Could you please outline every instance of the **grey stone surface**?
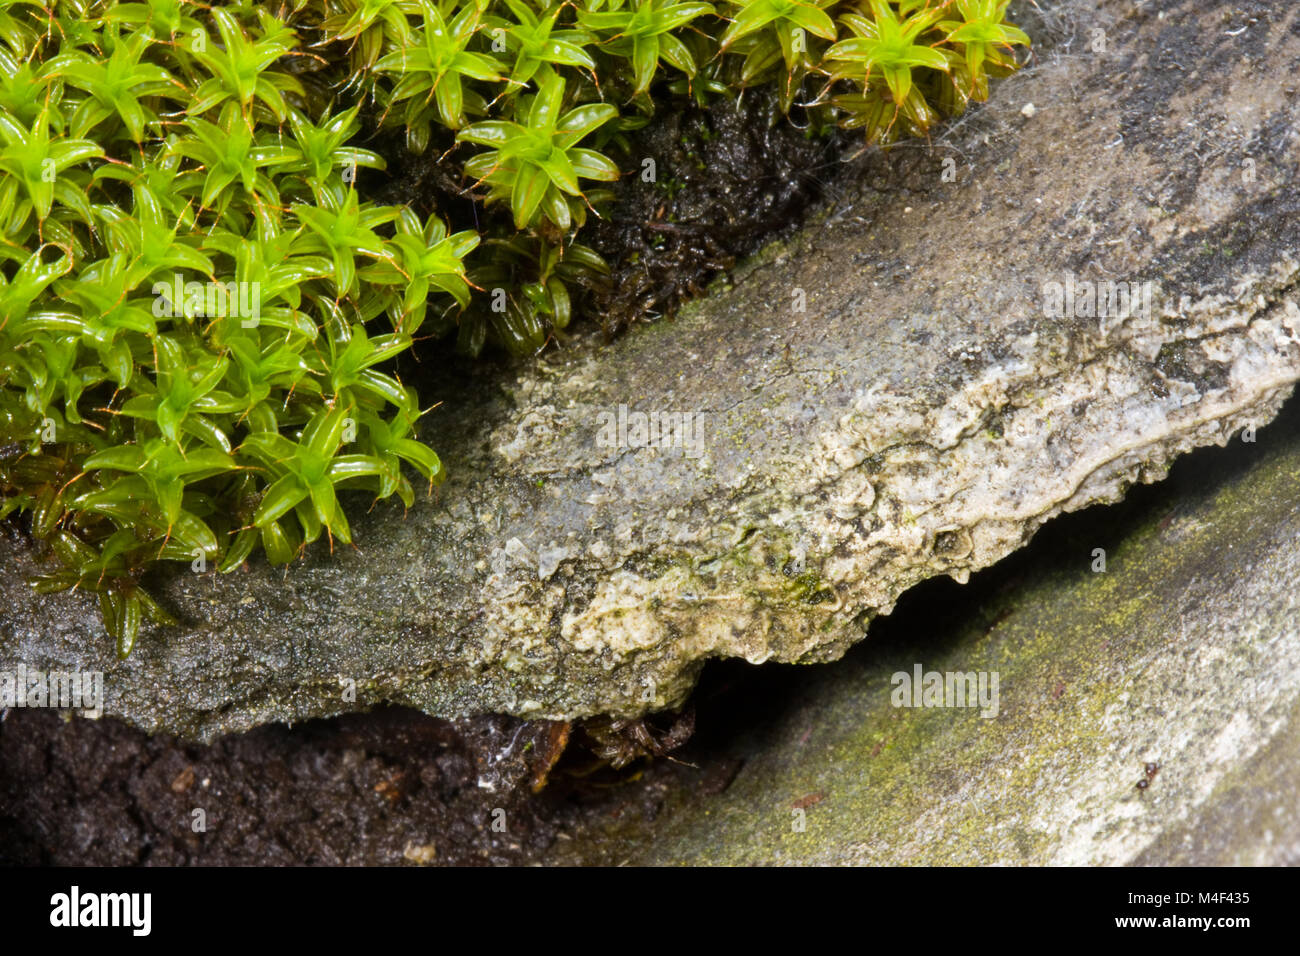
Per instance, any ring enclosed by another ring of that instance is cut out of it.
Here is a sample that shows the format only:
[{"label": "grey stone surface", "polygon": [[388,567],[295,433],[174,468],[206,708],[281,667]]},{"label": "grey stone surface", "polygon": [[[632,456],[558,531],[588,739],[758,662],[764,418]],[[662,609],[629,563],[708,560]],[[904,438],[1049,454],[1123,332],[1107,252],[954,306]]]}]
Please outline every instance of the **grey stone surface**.
[{"label": "grey stone surface", "polygon": [[[729,714],[701,713],[701,731],[720,718],[739,725],[720,745],[664,792],[657,814],[600,815],[550,848],[552,863],[980,865],[1295,865],[1300,863],[1300,546],[1300,405],[1294,402],[1252,443],[1240,441],[1178,461],[1167,482],[1111,509],[1095,509],[1055,522],[1021,552],[961,588],[931,582],[904,598],[893,616],[876,622],[871,639],[838,662],[727,696]],[[895,707],[895,673],[911,674],[919,663],[925,671],[997,674],[997,714],[986,718],[976,708]],[[706,792],[713,766],[744,761],[724,793]],[[1106,550],[1105,572],[1094,570],[1098,547]]]},{"label": "grey stone surface", "polygon": [[[0,665],[103,668],[110,711],[142,727],[199,737],[395,700],[442,716],[494,710],[541,718],[641,712],[682,701],[707,657],[816,662],[840,656],[905,589],[936,574],[963,578],[1021,546],[1044,521],[1161,477],[1174,456],[1269,420],[1300,375],[1300,227],[1296,156],[1296,12],[1281,4],[1059,0],[1030,25],[1043,47],[1035,67],[998,85],[990,104],[936,140],[870,159],[827,215],[737,273],[733,287],[697,303],[676,320],[637,329],[609,348],[583,342],[506,376],[453,377],[432,386],[443,405],[427,418],[427,437],[452,469],[450,482],[407,514],[387,503],[354,521],[358,550],[316,551],[286,572],[259,564],[229,576],[178,574],[158,584],[159,597],[187,624],[144,633],[130,659],[118,664],[86,595],[33,596],[21,582],[34,560],[17,535],[0,536]],[[703,415],[702,450],[602,447],[601,415],[618,409]],[[1154,283],[1151,309],[1104,317],[1048,315],[1043,286],[1067,280]],[[1105,53],[1089,47],[1094,28],[1105,31]],[[344,680],[357,682],[357,702],[342,699]]]}]

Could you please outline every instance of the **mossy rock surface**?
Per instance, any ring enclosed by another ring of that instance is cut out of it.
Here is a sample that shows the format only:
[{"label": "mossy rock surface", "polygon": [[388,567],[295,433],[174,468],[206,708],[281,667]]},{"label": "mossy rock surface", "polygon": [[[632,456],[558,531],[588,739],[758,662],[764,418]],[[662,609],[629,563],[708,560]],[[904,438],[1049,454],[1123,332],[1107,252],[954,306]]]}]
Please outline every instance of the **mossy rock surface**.
[{"label": "mossy rock surface", "polygon": [[[1042,62],[997,86],[990,103],[932,143],[869,158],[825,215],[673,321],[635,329],[612,346],[582,342],[500,375],[435,380],[425,436],[452,473],[435,497],[410,510],[355,501],[358,549],[320,547],[286,572],[259,564],[229,576],[182,574],[154,582],[159,599],[186,624],[144,632],[128,661],[118,663],[89,596],[34,596],[22,581],[37,565],[17,532],[0,537],[0,667],[104,669],[108,711],[141,727],[203,738],[275,720],[296,721],[393,701],[445,716],[497,710],[536,718],[640,713],[682,702],[709,657],[811,662],[841,656],[906,589],[937,574],[963,578],[1018,549],[1052,516],[1120,497],[1132,483],[1160,479],[1175,456],[1269,421],[1300,376],[1300,224],[1295,140],[1300,100],[1279,78],[1295,75],[1300,43],[1287,12],[1269,4],[1060,0],[1035,25]],[[1049,316],[1043,284],[1078,279],[1154,283],[1150,311],[1126,317]],[[701,450],[601,447],[602,414],[619,409],[703,415]],[[1094,30],[1105,30],[1105,53],[1086,52]]]}]

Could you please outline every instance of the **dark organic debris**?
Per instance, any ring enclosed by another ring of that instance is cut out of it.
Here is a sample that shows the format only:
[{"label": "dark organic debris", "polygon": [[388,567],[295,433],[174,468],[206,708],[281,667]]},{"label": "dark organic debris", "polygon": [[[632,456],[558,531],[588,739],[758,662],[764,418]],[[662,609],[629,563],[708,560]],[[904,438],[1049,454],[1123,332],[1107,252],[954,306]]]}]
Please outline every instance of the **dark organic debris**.
[{"label": "dark organic debris", "polygon": [[[726,100],[707,110],[692,107],[666,113],[632,141],[630,168],[635,171],[621,185],[611,218],[592,224],[592,244],[613,266],[613,280],[593,297],[592,306],[608,335],[634,321],[673,313],[689,296],[698,295],[711,279],[766,242],[795,228],[822,193],[839,163],[843,134],[815,135],[778,114],[772,99],[756,93],[737,104]],[[653,160],[654,181],[635,172],[646,169],[645,160]]]}]

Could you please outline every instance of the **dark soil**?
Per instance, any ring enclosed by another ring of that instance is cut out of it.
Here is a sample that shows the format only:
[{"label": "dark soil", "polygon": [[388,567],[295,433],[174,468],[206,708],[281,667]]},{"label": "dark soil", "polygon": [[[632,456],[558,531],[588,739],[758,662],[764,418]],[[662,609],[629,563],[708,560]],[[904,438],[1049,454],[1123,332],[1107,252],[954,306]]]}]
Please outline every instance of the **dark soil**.
[{"label": "dark soil", "polygon": [[[590,751],[578,744],[569,754],[561,783],[534,797],[539,770],[555,758],[565,725],[492,717],[450,723],[398,708],[296,726],[271,725],[206,746],[189,745],[166,736],[149,737],[114,719],[64,719],[58,712],[14,709],[0,723],[0,863],[28,865],[356,865],[430,863],[462,865],[522,863],[535,857],[557,839],[575,815],[612,797],[619,804],[642,793],[614,796],[612,770],[597,774],[591,785],[574,786],[583,760],[594,762]],[[204,827],[196,829],[196,811],[202,810]]]},{"label": "dark soil", "polygon": [[[400,861],[409,848],[433,845],[440,862],[513,862],[551,836],[525,804],[506,795],[491,804],[477,788],[474,761],[452,726],[402,711],[307,724],[293,730],[273,725],[205,747],[187,746],[167,737],[150,738],[113,719],[64,721],[55,712],[10,711],[0,732],[0,856],[6,863],[123,865],[230,864],[359,864]],[[500,804],[514,832],[495,833],[479,819]],[[204,811],[206,832],[194,832],[195,809]]]}]

